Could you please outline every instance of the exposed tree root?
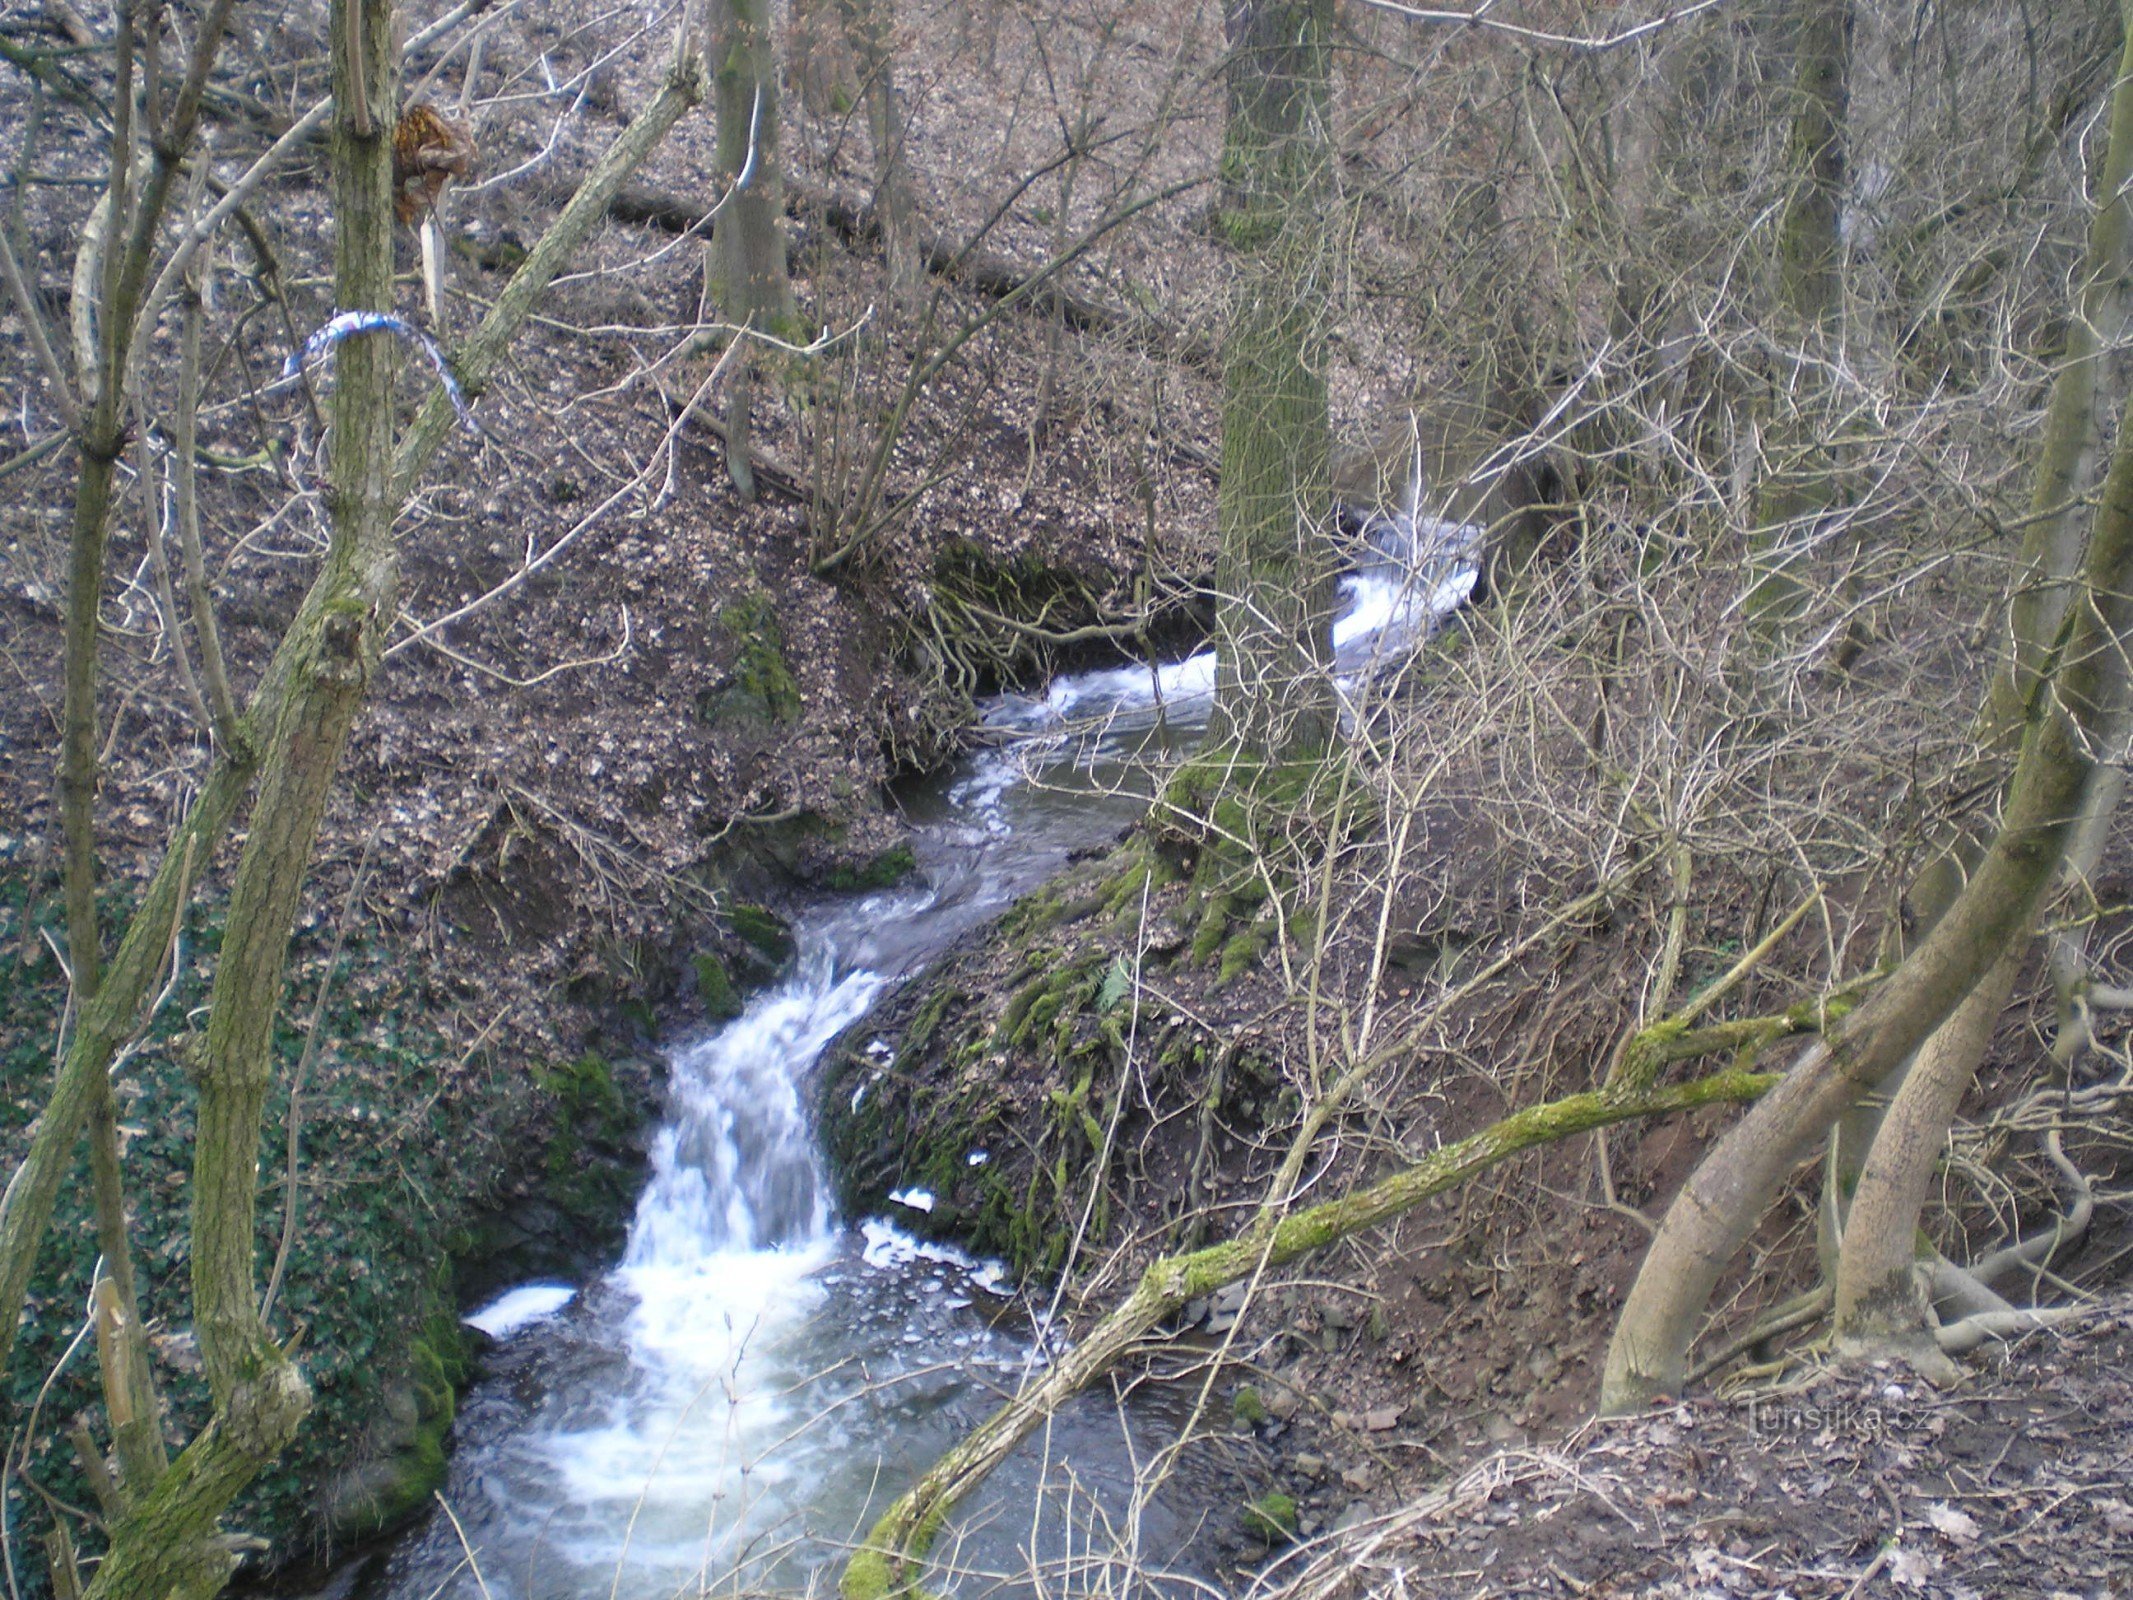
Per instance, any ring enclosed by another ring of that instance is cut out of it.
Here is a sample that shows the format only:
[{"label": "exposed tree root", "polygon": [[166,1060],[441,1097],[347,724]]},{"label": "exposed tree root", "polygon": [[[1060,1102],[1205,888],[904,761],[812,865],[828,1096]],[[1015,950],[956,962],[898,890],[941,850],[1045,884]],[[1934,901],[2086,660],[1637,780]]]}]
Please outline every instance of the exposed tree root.
[{"label": "exposed tree root", "polygon": [[1729,1340],[1690,1370],[1687,1382],[1700,1382],[1741,1355],[1782,1334],[1813,1323],[1829,1312],[1833,1295],[1833,1287],[1826,1281],[1785,1301],[1746,1330]]}]

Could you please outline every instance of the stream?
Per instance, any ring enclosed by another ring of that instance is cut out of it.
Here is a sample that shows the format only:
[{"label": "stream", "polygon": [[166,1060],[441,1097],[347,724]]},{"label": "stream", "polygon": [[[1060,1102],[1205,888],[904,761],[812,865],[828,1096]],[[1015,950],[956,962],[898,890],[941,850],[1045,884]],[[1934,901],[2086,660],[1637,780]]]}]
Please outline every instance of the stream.
[{"label": "stream", "polygon": [[[998,1266],[916,1238],[888,1218],[839,1218],[809,1118],[812,1068],[826,1046],[953,943],[1060,870],[1073,853],[1109,844],[1146,804],[1136,756],[1176,745],[1203,725],[1214,691],[1209,652],[1158,668],[1123,667],[1058,678],[1042,696],[996,698],[983,713],[992,740],[908,804],[918,869],[909,888],[822,901],[798,919],[796,966],[733,1021],[671,1049],[669,1101],[622,1261],[588,1285],[523,1285],[468,1318],[497,1341],[460,1408],[442,1511],[407,1532],[362,1580],[365,1600],[657,1600],[686,1593],[832,1589],[845,1556],[893,1497],[1048,1358],[1044,1306],[1019,1297]],[[1204,1530],[1236,1521],[1216,1468],[1188,1451],[1151,1492],[1142,1468],[1175,1439],[1191,1400],[1143,1391],[1128,1405],[1086,1395],[1032,1439],[957,1512],[936,1548],[959,1593],[1204,1592]],[[1344,578],[1333,640],[1344,695],[1352,696],[1472,592],[1471,531],[1418,519],[1410,502],[1369,568]],[[906,1191],[898,1204],[925,1208],[931,1197]]]}]

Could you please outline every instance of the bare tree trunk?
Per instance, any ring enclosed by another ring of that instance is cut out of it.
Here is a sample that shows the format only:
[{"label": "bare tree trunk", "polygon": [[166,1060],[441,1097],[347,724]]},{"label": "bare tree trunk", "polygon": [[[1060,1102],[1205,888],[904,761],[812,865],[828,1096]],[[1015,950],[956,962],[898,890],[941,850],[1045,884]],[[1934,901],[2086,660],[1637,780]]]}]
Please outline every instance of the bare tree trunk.
[{"label": "bare tree trunk", "polygon": [[1813,397],[1827,387],[1818,355],[1837,330],[1842,310],[1842,246],[1840,219],[1844,188],[1853,20],[1852,0],[1805,0],[1794,17],[1794,114],[1787,148],[1792,187],[1780,225],[1778,248],[1778,298],[1788,337],[1801,341],[1801,355],[1784,362],[1750,540],[1750,585],[1742,607],[1755,637],[1766,647],[1804,606],[1807,592],[1799,571],[1815,531],[1835,500],[1838,463],[1830,442],[1819,438]]},{"label": "bare tree trunk", "polygon": [[[1910,1064],[1879,1087],[1890,1103],[1885,1115],[1859,1106],[1840,1119],[1831,1146],[1825,1233],[1842,1224],[1835,1268],[1837,1332],[1854,1347],[1924,1349],[1927,1301],[1912,1272],[1912,1245],[1939,1151],[1964,1093],[1976,1072],[2016,976],[2017,959],[2012,952]],[[1976,733],[1984,761],[1996,760],[2013,740],[2068,612],[2084,528],[2077,503],[2095,473],[2105,367],[2102,325],[2121,300],[2129,247],[2127,186],[2133,159],[2133,33],[2122,47],[2100,195],[2061,366],[2052,388],[2007,633]],[[1912,896],[1913,911],[1928,926],[1957,891],[1970,851],[1958,839],[1921,874]],[[2117,775],[2100,770],[2083,807],[2089,817]]]},{"label": "bare tree trunk", "polygon": [[[758,330],[786,340],[792,336],[794,304],[781,223],[783,204],[779,147],[777,66],[769,22],[769,0],[711,0],[708,58],[713,70],[719,178],[727,190],[705,258],[706,301],[736,330]],[[757,369],[746,331],[733,333],[742,344],[728,374],[725,450],[729,475],[742,499],[753,502],[756,492],[749,445],[749,428]]]},{"label": "bare tree trunk", "polygon": [[[2021,949],[2012,949],[1918,1054],[1881,1118],[1852,1195],[1835,1272],[1835,1330],[1842,1347],[1855,1354],[1897,1353],[1925,1366],[1940,1348],[1929,1330],[1931,1271],[1916,1247],[1918,1229],[1953,1122],[1982,1062],[2021,967]],[[2083,886],[2097,869],[2124,786],[2125,709],[2122,703],[2104,746],[2106,758],[2091,778],[2063,876]],[[2063,929],[2051,938],[2050,968],[2058,1006],[2058,1032],[2051,1054],[2063,1072],[2087,1035],[2082,993],[2088,976],[2081,934]]]},{"label": "bare tree trunk", "polygon": [[847,36],[856,57],[876,161],[876,211],[880,222],[891,297],[902,310],[913,310],[924,281],[924,261],[918,234],[915,203],[905,151],[906,123],[894,70],[895,0],[837,0]]},{"label": "bare tree trunk", "polygon": [[1240,257],[1240,280],[1223,352],[1222,467],[1218,507],[1216,708],[1209,744],[1274,764],[1321,755],[1333,730],[1333,700],[1328,658],[1332,579],[1330,445],[1325,365],[1330,308],[1332,143],[1329,130],[1331,0],[1244,0],[1227,11],[1230,54],[1221,226]]},{"label": "bare tree trunk", "polygon": [[100,978],[101,946],[96,914],[93,806],[96,787],[96,686],[106,537],[115,469],[125,447],[131,353],[158,234],[180,166],[191,148],[209,73],[219,53],[234,0],[215,0],[204,15],[184,80],[163,126],[147,129],[149,153],[139,193],[134,193],[135,6],[119,5],[111,163],[93,272],[85,274],[95,290],[90,360],[76,376],[86,392],[78,444],[83,460],[76,484],[70,545],[59,793],[70,968],[76,995],[84,1001],[94,994]]},{"label": "bare tree trunk", "polygon": [[2107,146],[2083,267],[2050,400],[2010,610],[2010,626],[1987,710],[1988,743],[2003,749],[2020,726],[2025,705],[2044,671],[2063,618],[2076,593],[2085,520],[2082,503],[2096,473],[2104,417],[2098,394],[2105,374],[2110,321],[2124,294],[2133,240],[2133,47],[2133,27],[2126,28],[2112,101]]},{"label": "bare tree trunk", "polygon": [[1917,1053],[1881,1122],[1845,1214],[1835,1280],[1835,1328],[1841,1344],[1854,1351],[1890,1349],[1916,1357],[1934,1348],[1927,1326],[1929,1303],[1916,1240],[1935,1167],[1957,1110],[1981,1060],[2022,965],[2023,941],[2016,941]]},{"label": "bare tree trunk", "polygon": [[[2104,419],[2105,327],[2124,294],[2133,245],[2133,28],[2124,30],[2110,112],[2108,139],[2085,256],[2051,393],[2009,608],[2009,626],[1978,728],[1982,764],[2003,759],[2019,736],[2026,706],[2046,663],[2077,582],[2084,529],[2083,502],[2095,475]],[[1917,923],[1927,927],[1956,896],[1976,846],[1957,838],[1921,874],[1908,897]]]},{"label": "bare tree trunk", "polygon": [[848,44],[834,14],[842,0],[790,0],[788,31],[788,58],[791,80],[797,88],[804,113],[816,119],[845,116],[858,103]]}]

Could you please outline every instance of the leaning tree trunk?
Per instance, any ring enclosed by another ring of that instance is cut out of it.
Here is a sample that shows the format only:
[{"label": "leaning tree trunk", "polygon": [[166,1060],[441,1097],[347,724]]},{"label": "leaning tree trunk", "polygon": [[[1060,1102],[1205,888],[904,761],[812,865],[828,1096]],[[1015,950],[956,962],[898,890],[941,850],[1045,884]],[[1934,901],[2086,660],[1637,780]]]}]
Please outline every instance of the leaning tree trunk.
[{"label": "leaning tree trunk", "polygon": [[1887,1351],[1908,1355],[1920,1366],[1928,1352],[1938,1353],[1928,1332],[1929,1303],[1916,1234],[1949,1129],[2022,967],[2023,941],[2017,940],[1917,1053],[1884,1115],[1845,1212],[1835,1274],[1834,1326],[1841,1346],[1852,1352]]},{"label": "leaning tree trunk", "polygon": [[1331,510],[1326,362],[1330,311],[1332,143],[1327,123],[1332,0],[1240,0],[1229,7],[1228,115],[1223,154],[1222,231],[1238,253],[1239,279],[1224,349],[1217,575],[1217,686],[1211,745],[1275,765],[1322,754],[1334,727],[1328,656],[1333,554],[1325,525]]},{"label": "leaning tree trunk", "polygon": [[[2052,388],[2005,639],[1976,734],[1983,761],[1998,759],[2018,732],[2071,604],[2085,526],[2077,505],[2093,478],[2102,422],[2105,357],[2099,328],[2124,289],[2133,205],[2124,191],[2133,175],[2133,31],[2123,42],[2099,196],[2061,366]],[[1827,1209],[1842,1222],[1836,1272],[1836,1332],[1852,1348],[1926,1350],[1928,1302],[1914,1263],[1914,1240],[1940,1149],[1991,1038],[1993,1023],[2011,991],[2019,961],[2012,953],[1921,1052],[1916,1064],[1899,1068],[1881,1088],[1889,1103],[1885,1115],[1858,1107],[1841,1119],[1832,1146]],[[1915,915],[1930,924],[1959,884],[1966,853],[1958,839],[1922,875],[1911,896]]]},{"label": "leaning tree trunk", "polygon": [[711,0],[709,58],[713,72],[719,180],[725,193],[705,258],[706,301],[734,331],[725,413],[726,462],[734,486],[744,500],[754,501],[756,490],[750,454],[749,430],[757,371],[750,331],[790,338],[794,305],[781,220],[783,206],[779,160],[777,66],[767,0]]},{"label": "leaning tree trunk", "polygon": [[[2110,111],[2108,138],[2085,253],[2049,399],[2009,605],[2009,622],[1977,731],[1981,766],[2005,759],[2020,734],[2027,705],[2046,664],[2078,581],[2085,524],[2084,501],[2092,490],[2109,404],[2103,393],[2108,353],[2102,332],[2124,295],[2133,256],[2133,28],[2124,32]],[[1975,844],[1956,838],[1922,874],[1908,898],[1916,922],[1927,926],[1953,900],[1976,853]]]},{"label": "leaning tree trunk", "polygon": [[1393,1218],[1524,1151],[1584,1133],[1651,1116],[1755,1098],[1771,1086],[1774,1076],[1737,1067],[1679,1083],[1655,1086],[1645,1080],[1625,1081],[1519,1111],[1361,1189],[1287,1215],[1279,1212],[1292,1170],[1271,1188],[1269,1204],[1245,1233],[1215,1245],[1152,1262],[1133,1291],[1049,1368],[942,1456],[886,1512],[848,1561],[840,1585],[842,1600],[885,1600],[897,1596],[919,1596],[925,1558],[947,1515],[1025,1438],[1067,1401],[1120,1362],[1149,1333],[1195,1298],[1257,1276]]},{"label": "leaning tree trunk", "polygon": [[2067,612],[2052,670],[2028,701],[2022,748],[2000,828],[1960,895],[1873,997],[1842,1023],[1706,1155],[1667,1212],[1618,1320],[1603,1375],[1602,1410],[1622,1413],[1679,1390],[1697,1321],[1719,1277],[1790,1175],[1839,1114],[1882,1081],[1933,1034],[1996,964],[2029,935],[2078,817],[2108,728],[2125,691],[2125,665],[2118,642],[2133,625],[2133,417],[2122,424],[2081,579],[2086,602]]}]

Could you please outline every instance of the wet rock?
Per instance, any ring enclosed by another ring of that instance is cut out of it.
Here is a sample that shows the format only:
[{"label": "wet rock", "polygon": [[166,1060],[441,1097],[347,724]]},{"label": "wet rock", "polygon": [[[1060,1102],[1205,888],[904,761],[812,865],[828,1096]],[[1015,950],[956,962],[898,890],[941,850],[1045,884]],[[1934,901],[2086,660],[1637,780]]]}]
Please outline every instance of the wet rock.
[{"label": "wet rock", "polygon": [[1207,1321],[1207,1330],[1212,1334],[1224,1333],[1235,1327],[1248,1298],[1249,1290],[1246,1284],[1237,1283],[1224,1286],[1213,1295]]}]

